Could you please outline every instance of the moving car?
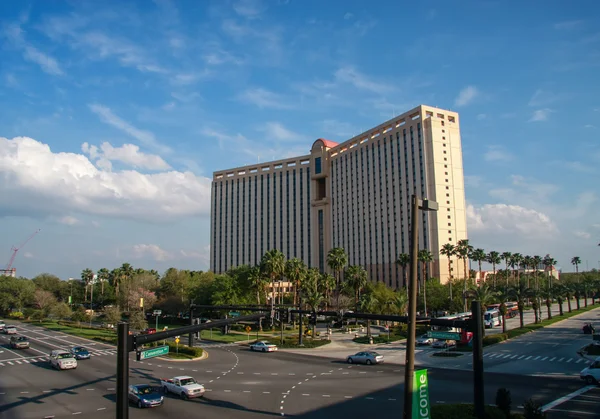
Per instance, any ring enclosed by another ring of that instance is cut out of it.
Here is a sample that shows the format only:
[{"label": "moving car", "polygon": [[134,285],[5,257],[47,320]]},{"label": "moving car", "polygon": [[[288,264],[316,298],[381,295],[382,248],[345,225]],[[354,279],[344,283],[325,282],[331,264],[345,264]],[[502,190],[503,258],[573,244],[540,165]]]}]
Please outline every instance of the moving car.
[{"label": "moving car", "polygon": [[359,363],[369,365],[382,363],[384,361],[384,357],[376,352],[372,351],[367,351],[363,352],[360,352],[354,355],[347,356],[347,363],[351,364],[355,363]]},{"label": "moving car", "polygon": [[148,384],[139,384],[135,385],[129,385],[128,398],[130,403],[136,404],[138,408],[151,407],[157,407],[163,405],[164,401],[164,396],[160,394],[157,388],[155,388]]},{"label": "moving car", "polygon": [[77,368],[77,361],[73,354],[65,350],[53,350],[50,355],[50,359],[49,362],[52,368],[56,368],[60,370],[73,369]]},{"label": "moving car", "polygon": [[430,337],[426,334],[423,334],[416,339],[416,344],[419,345],[430,345],[432,344],[434,339]]},{"label": "moving car", "polygon": [[172,393],[180,396],[180,398],[185,400],[203,396],[205,390],[203,385],[199,384],[192,376],[178,376],[171,379],[161,379],[161,385],[165,394]]},{"label": "moving car", "polygon": [[24,336],[14,336],[10,338],[10,347],[13,349],[26,349],[30,348],[30,343],[28,338]]},{"label": "moving car", "polygon": [[587,367],[583,369],[580,373],[580,378],[588,384],[594,384],[600,382],[600,357],[599,357]]},{"label": "moving car", "polygon": [[0,331],[3,331],[6,326],[7,325],[3,322],[5,321],[0,321]]},{"label": "moving car", "polygon": [[74,356],[76,360],[90,359],[91,355],[87,349],[83,347],[79,346],[75,346],[70,349],[70,353]]},{"label": "moving car", "polygon": [[456,346],[456,341],[452,340],[446,340],[440,339],[442,340],[436,340],[432,345],[433,348],[444,349]]},{"label": "moving car", "polygon": [[8,335],[13,334],[17,334],[17,330],[16,327],[12,326],[9,325],[4,328],[3,332]]},{"label": "moving car", "polygon": [[250,350],[254,351],[269,352],[277,351],[278,349],[276,345],[268,343],[269,342],[264,341],[260,341],[250,345]]}]

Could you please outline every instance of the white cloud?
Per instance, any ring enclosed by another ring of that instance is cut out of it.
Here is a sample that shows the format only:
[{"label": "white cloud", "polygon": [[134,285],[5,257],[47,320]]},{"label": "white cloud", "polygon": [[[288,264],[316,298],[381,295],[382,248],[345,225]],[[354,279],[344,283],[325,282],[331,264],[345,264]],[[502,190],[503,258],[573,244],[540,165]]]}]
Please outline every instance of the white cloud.
[{"label": "white cloud", "polygon": [[482,114],[478,114],[476,118],[478,119],[476,120],[483,120],[487,118],[487,115],[483,113]]},{"label": "white cloud", "polygon": [[25,252],[23,255],[23,257],[28,258],[32,258],[35,256],[30,252]]},{"label": "white cloud", "polygon": [[559,97],[551,92],[545,91],[541,89],[537,89],[529,101],[528,106],[535,107],[541,107],[549,105],[557,101]]},{"label": "white cloud", "polygon": [[338,69],[334,75],[336,80],[339,82],[350,84],[359,89],[368,91],[379,94],[390,93],[393,89],[393,87],[384,83],[378,82],[373,80],[369,77],[361,73],[352,66],[347,66]]},{"label": "white cloud", "polygon": [[111,161],[118,161],[135,168],[153,170],[166,170],[171,168],[169,164],[164,161],[160,156],[145,153],[140,151],[140,149],[137,145],[129,144],[125,144],[120,147],[113,147],[109,142],[103,142],[98,150],[96,146],[85,143],[82,144],[82,151],[90,156],[90,159],[97,160],[96,165],[101,168],[108,170],[112,169]]},{"label": "white cloud", "polygon": [[559,160],[549,163],[553,166],[564,169],[565,168],[575,172],[584,173],[596,173],[597,169],[593,165],[589,165],[579,161],[564,161]]},{"label": "white cloud", "polygon": [[151,132],[145,131],[137,128],[122,119],[113,113],[111,109],[105,106],[98,104],[89,104],[90,109],[100,117],[102,121],[126,133],[139,141],[144,145],[164,153],[171,152],[170,148],[159,143]]},{"label": "white cloud", "polygon": [[61,216],[66,213],[78,213],[161,222],[168,222],[182,217],[208,215],[210,207],[210,197],[211,179],[196,176],[192,173],[172,171],[150,174],[144,174],[131,170],[112,172],[96,168],[84,154],[66,153],[53,153],[49,146],[27,137],[18,137],[11,139],[0,137],[0,177],[6,180],[0,184],[0,193],[4,196],[11,196],[11,200],[0,200],[0,216]]},{"label": "white cloud", "polygon": [[471,175],[465,175],[464,178],[464,182],[466,186],[470,187],[477,188],[483,185],[483,179],[481,176]]},{"label": "white cloud", "polygon": [[589,232],[581,231],[576,231],[572,233],[577,237],[584,239],[589,239],[591,238],[591,234]]},{"label": "white cloud", "polygon": [[23,51],[22,52],[25,60],[38,64],[43,71],[52,75],[63,75],[64,73],[56,59],[49,55],[42,52],[26,41],[22,30],[20,26],[15,24],[16,25],[9,25],[6,29],[4,35],[10,40],[13,45]]},{"label": "white cloud", "polygon": [[585,127],[583,128],[594,129],[597,127],[591,124],[587,124],[583,126]]},{"label": "white cloud", "polygon": [[568,21],[564,21],[556,23],[553,25],[554,29],[559,30],[569,30],[574,29],[579,27],[583,24],[583,20],[570,20]]},{"label": "white cloud", "polygon": [[265,7],[260,0],[238,0],[233,4],[233,8],[236,13],[241,16],[247,18],[252,19],[257,17],[264,11]]},{"label": "white cloud", "polygon": [[65,216],[58,219],[58,221],[59,223],[71,226],[75,225],[80,224],[80,220],[72,216]]},{"label": "white cloud", "polygon": [[513,160],[514,156],[510,153],[500,146],[493,145],[488,147],[488,151],[484,155],[484,159],[487,161],[508,162]]},{"label": "white cloud", "polygon": [[260,108],[289,109],[293,107],[280,95],[262,88],[251,88],[241,93],[238,97],[239,100],[256,106]]},{"label": "white cloud", "polygon": [[467,221],[469,230],[484,232],[487,234],[519,234],[528,238],[536,238],[549,236],[557,232],[557,227],[547,215],[534,210],[515,205],[497,204],[487,204],[480,207],[476,207],[472,205],[467,205]]},{"label": "white cloud", "polygon": [[196,259],[205,263],[209,262],[210,247],[206,246],[202,251],[181,249],[177,251],[168,251],[155,244],[137,244],[131,247],[131,257],[134,259],[150,259],[154,261],[161,262],[188,259]]},{"label": "white cloud", "polygon": [[306,140],[306,136],[299,134],[288,129],[282,124],[278,122],[267,122],[263,127],[259,128],[259,131],[264,132],[267,138],[279,141],[289,142]]},{"label": "white cloud", "polygon": [[530,118],[529,122],[537,122],[546,121],[553,110],[548,108],[544,108],[546,109],[542,109],[534,111],[531,118]]},{"label": "white cloud", "polygon": [[354,15],[352,13],[348,12],[347,11],[344,15],[344,19],[347,20],[352,19]]},{"label": "white cloud", "polygon": [[455,100],[455,106],[459,107],[469,105],[480,93],[475,86],[467,86],[460,91],[458,96]]}]

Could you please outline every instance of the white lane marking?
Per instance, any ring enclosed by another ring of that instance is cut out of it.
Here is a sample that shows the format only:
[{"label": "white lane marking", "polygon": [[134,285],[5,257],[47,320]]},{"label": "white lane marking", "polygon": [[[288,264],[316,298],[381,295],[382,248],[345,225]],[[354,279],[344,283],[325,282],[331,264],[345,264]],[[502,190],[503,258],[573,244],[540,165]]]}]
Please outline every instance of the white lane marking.
[{"label": "white lane marking", "polygon": [[252,391],[246,390],[244,390],[243,393],[249,393]]},{"label": "white lane marking", "polygon": [[271,373],[272,376],[278,375],[278,373]]},{"label": "white lane marking", "polygon": [[49,393],[52,391],[50,390],[44,390],[41,392],[45,393]]},{"label": "white lane marking", "polygon": [[[54,332],[58,335],[70,338],[74,338],[84,340],[90,342],[89,346],[101,345],[111,349],[112,351],[116,349],[114,345],[106,344],[82,337],[71,335],[61,332]],[[26,331],[31,332],[42,335],[47,339],[51,338],[54,339],[59,339],[54,336],[37,331],[33,328],[26,328],[22,326],[17,326],[17,329],[22,329]],[[79,342],[71,343],[73,342],[64,341],[72,345],[76,345],[80,344]],[[41,328],[47,331],[50,329]]]},{"label": "white lane marking", "polygon": [[113,391],[116,389],[114,388],[107,388],[107,391]]},{"label": "white lane marking", "polygon": [[579,363],[584,361],[584,359],[580,359],[576,362]]},{"label": "white lane marking", "polygon": [[510,358],[513,359],[514,359],[518,357],[520,355],[515,355]]},{"label": "white lane marking", "polygon": [[367,400],[374,400],[374,398],[372,397],[366,397]]},{"label": "white lane marking", "polygon": [[561,412],[574,414],[585,415],[595,415],[595,413],[593,412],[577,411],[573,410],[557,409],[552,409],[552,411],[557,412]]},{"label": "white lane marking", "polygon": [[310,394],[302,394],[302,396],[310,396]]},{"label": "white lane marking", "polygon": [[519,360],[525,357],[525,355],[523,355],[518,358]]},{"label": "white lane marking", "polygon": [[19,393],[23,394],[27,394],[30,392],[26,391],[23,391]]},{"label": "white lane marking", "polygon": [[389,398],[388,401],[395,401],[398,399],[393,398]]},{"label": "white lane marking", "polygon": [[14,361],[18,364],[21,365],[22,363],[21,362],[17,360],[18,361]]},{"label": "white lane marking", "polygon": [[78,415],[82,413],[83,412],[76,412],[72,413],[72,415]]},{"label": "white lane marking", "polygon": [[581,395],[594,388],[596,388],[596,385],[589,385],[576,391],[566,395],[556,400],[545,405],[541,407],[542,413],[552,409],[557,406],[570,400],[577,396]]},{"label": "white lane marking", "polygon": [[344,396],[344,398],[349,399],[350,399],[354,396]]},{"label": "white lane marking", "polygon": [[346,375],[350,374],[348,373],[350,372],[344,372],[341,374]]},{"label": "white lane marking", "polygon": [[106,407],[100,407],[102,408],[98,408],[97,411],[101,411],[106,409]]},{"label": "white lane marking", "polygon": [[297,374],[294,373],[290,373],[287,375],[293,376]]},{"label": "white lane marking", "polygon": [[3,367],[5,365],[2,363],[0,363],[0,366]]},{"label": "white lane marking", "polygon": [[264,391],[261,393],[266,394],[270,394],[270,392],[266,392]]},{"label": "white lane marking", "polygon": [[533,359],[534,361],[539,359],[541,357],[539,356],[538,356]]},{"label": "white lane marking", "polygon": [[566,358],[562,357],[557,361],[559,362],[561,362]]},{"label": "white lane marking", "polygon": [[546,357],[544,357],[540,360],[542,361],[546,361],[544,360],[548,359],[547,355]]},{"label": "white lane marking", "polygon": [[554,357],[548,360],[551,362],[554,361],[556,358],[557,357]]},{"label": "white lane marking", "polygon": [[525,360],[528,360],[533,357],[531,356],[527,356],[529,357],[525,358]]},{"label": "white lane marking", "polygon": [[86,391],[93,391],[96,389],[92,388],[87,388]]},{"label": "white lane marking", "polygon": [[231,392],[231,390],[224,390],[224,392]]},{"label": "white lane marking", "polygon": [[329,395],[322,395],[322,397],[327,397],[327,398],[331,396]]},{"label": "white lane marking", "polygon": [[10,362],[6,362],[10,365],[15,365],[13,363],[9,361]]},{"label": "white lane marking", "polygon": [[565,362],[569,363],[574,359],[572,358],[570,358]]}]

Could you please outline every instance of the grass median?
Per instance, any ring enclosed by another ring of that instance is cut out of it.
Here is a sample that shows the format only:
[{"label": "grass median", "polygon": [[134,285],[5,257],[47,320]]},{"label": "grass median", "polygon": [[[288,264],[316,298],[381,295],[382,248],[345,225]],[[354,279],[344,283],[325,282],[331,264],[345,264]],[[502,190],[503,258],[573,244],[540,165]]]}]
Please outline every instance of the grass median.
[{"label": "grass median", "polygon": [[88,326],[84,324],[78,324],[75,322],[44,320],[46,321],[23,321],[23,323],[27,323],[45,328],[49,330],[56,331],[100,342],[112,344],[116,344],[117,338],[115,331],[108,329],[102,329]]}]

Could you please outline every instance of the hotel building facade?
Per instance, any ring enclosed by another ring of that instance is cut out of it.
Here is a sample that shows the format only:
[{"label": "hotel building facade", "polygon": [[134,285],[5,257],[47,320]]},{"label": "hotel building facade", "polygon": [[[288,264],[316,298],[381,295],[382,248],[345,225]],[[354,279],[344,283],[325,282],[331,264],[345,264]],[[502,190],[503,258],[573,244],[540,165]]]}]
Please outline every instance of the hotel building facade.
[{"label": "hotel building facade", "polygon": [[221,273],[241,264],[257,265],[266,251],[277,248],[289,258],[300,258],[310,267],[317,267],[321,272],[329,271],[326,261],[329,250],[340,246],[347,252],[349,265],[361,265],[367,270],[371,281],[384,282],[394,288],[403,286],[402,268],[396,265],[398,254],[410,252],[410,206],[412,194],[439,202],[438,212],[422,212],[419,247],[431,251],[434,260],[428,267],[428,275],[445,282],[449,279],[448,260],[438,252],[445,243],[457,244],[458,240],[467,239],[465,197],[459,117],[457,113],[422,105],[339,144],[322,138],[316,140],[307,155],[219,171],[213,174],[211,201],[211,246],[210,263],[212,272]]}]

